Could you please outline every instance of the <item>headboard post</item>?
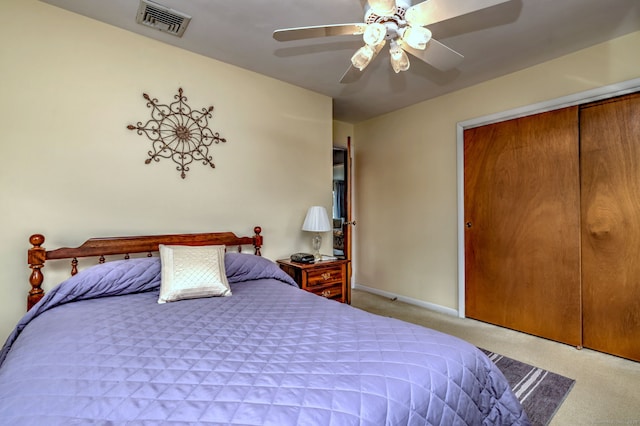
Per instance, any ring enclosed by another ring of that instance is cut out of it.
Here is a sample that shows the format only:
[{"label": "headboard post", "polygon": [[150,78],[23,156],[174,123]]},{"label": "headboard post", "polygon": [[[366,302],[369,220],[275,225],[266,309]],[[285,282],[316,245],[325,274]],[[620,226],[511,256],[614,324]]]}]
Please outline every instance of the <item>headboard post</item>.
[{"label": "headboard post", "polygon": [[29,266],[32,271],[29,278],[31,288],[28,294],[27,303],[27,311],[43,297],[44,292],[41,286],[43,282],[43,276],[41,269],[44,265],[46,258],[46,250],[41,246],[45,240],[44,236],[40,234],[35,234],[28,238],[33,247],[28,250],[28,262]]},{"label": "headboard post", "polygon": [[255,251],[254,254],[260,256],[261,256],[261,247],[263,243],[263,239],[261,235],[260,234],[262,230],[261,227],[257,226],[253,228],[255,234],[253,240],[254,238],[254,247]]}]

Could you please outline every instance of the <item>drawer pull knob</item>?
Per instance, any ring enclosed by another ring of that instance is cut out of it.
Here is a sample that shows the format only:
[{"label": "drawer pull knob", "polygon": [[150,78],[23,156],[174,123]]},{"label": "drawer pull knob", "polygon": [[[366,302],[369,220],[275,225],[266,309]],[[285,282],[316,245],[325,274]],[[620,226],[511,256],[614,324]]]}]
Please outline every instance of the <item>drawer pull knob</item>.
[{"label": "drawer pull knob", "polygon": [[321,295],[324,297],[329,297],[331,295],[331,291],[330,290],[326,290],[321,293]]},{"label": "drawer pull knob", "polygon": [[323,273],[322,272],[321,277],[325,280],[329,280],[331,277],[331,273],[327,272]]}]

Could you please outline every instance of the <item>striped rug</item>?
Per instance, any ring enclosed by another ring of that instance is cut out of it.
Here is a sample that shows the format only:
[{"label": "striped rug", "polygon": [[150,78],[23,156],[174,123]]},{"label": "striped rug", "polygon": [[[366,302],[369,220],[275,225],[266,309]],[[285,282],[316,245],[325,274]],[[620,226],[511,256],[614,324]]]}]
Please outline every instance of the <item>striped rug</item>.
[{"label": "striped rug", "polygon": [[511,386],[516,396],[521,403],[533,426],[548,425],[554,415],[568,394],[576,381],[543,369],[532,366],[496,353],[481,349],[496,365],[502,372]]}]

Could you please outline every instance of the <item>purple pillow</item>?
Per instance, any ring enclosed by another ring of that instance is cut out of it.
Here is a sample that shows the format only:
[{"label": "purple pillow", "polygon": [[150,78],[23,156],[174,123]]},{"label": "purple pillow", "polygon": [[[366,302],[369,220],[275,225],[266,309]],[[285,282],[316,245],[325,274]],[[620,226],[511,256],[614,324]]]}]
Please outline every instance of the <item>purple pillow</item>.
[{"label": "purple pillow", "polygon": [[231,253],[227,252],[225,256],[225,269],[229,283],[234,283],[259,279],[275,279],[297,287],[297,283],[274,262],[266,258],[260,256],[244,253]]}]

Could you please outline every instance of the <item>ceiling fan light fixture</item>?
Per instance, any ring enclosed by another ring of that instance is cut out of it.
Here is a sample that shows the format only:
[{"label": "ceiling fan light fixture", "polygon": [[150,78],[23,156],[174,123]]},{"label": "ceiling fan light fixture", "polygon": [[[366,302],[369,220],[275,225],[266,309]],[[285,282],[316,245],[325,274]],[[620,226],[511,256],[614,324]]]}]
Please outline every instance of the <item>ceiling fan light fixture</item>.
[{"label": "ceiling fan light fixture", "polygon": [[426,28],[417,26],[408,26],[405,30],[402,35],[402,39],[410,46],[415,49],[424,50],[427,44],[431,39],[432,35],[431,31]]},{"label": "ceiling fan light fixture", "polygon": [[368,25],[367,26],[363,35],[363,39],[366,44],[371,46],[375,46],[381,43],[384,39],[386,35],[387,31],[385,25],[380,23],[373,23]]},{"label": "ceiling fan light fixture", "polygon": [[395,73],[399,73],[401,71],[405,71],[409,69],[410,65],[408,56],[403,49],[401,49],[398,45],[394,43],[390,49],[390,59],[392,67]]},{"label": "ceiling fan light fixture", "polygon": [[352,83],[361,77],[362,72],[378,55],[388,42],[391,48],[391,65],[396,73],[408,70],[410,65],[408,54],[442,71],[446,71],[455,68],[465,58],[461,54],[432,38],[431,31],[427,28],[431,25],[510,1],[511,0],[361,0],[365,10],[363,22],[311,26],[274,30],[273,39],[280,41],[289,41],[323,37],[361,35],[365,44],[352,55],[350,66],[340,79],[340,83]]},{"label": "ceiling fan light fixture", "polygon": [[370,63],[376,52],[370,45],[366,44],[362,47],[352,56],[351,61],[354,67],[358,68],[361,71]]}]

